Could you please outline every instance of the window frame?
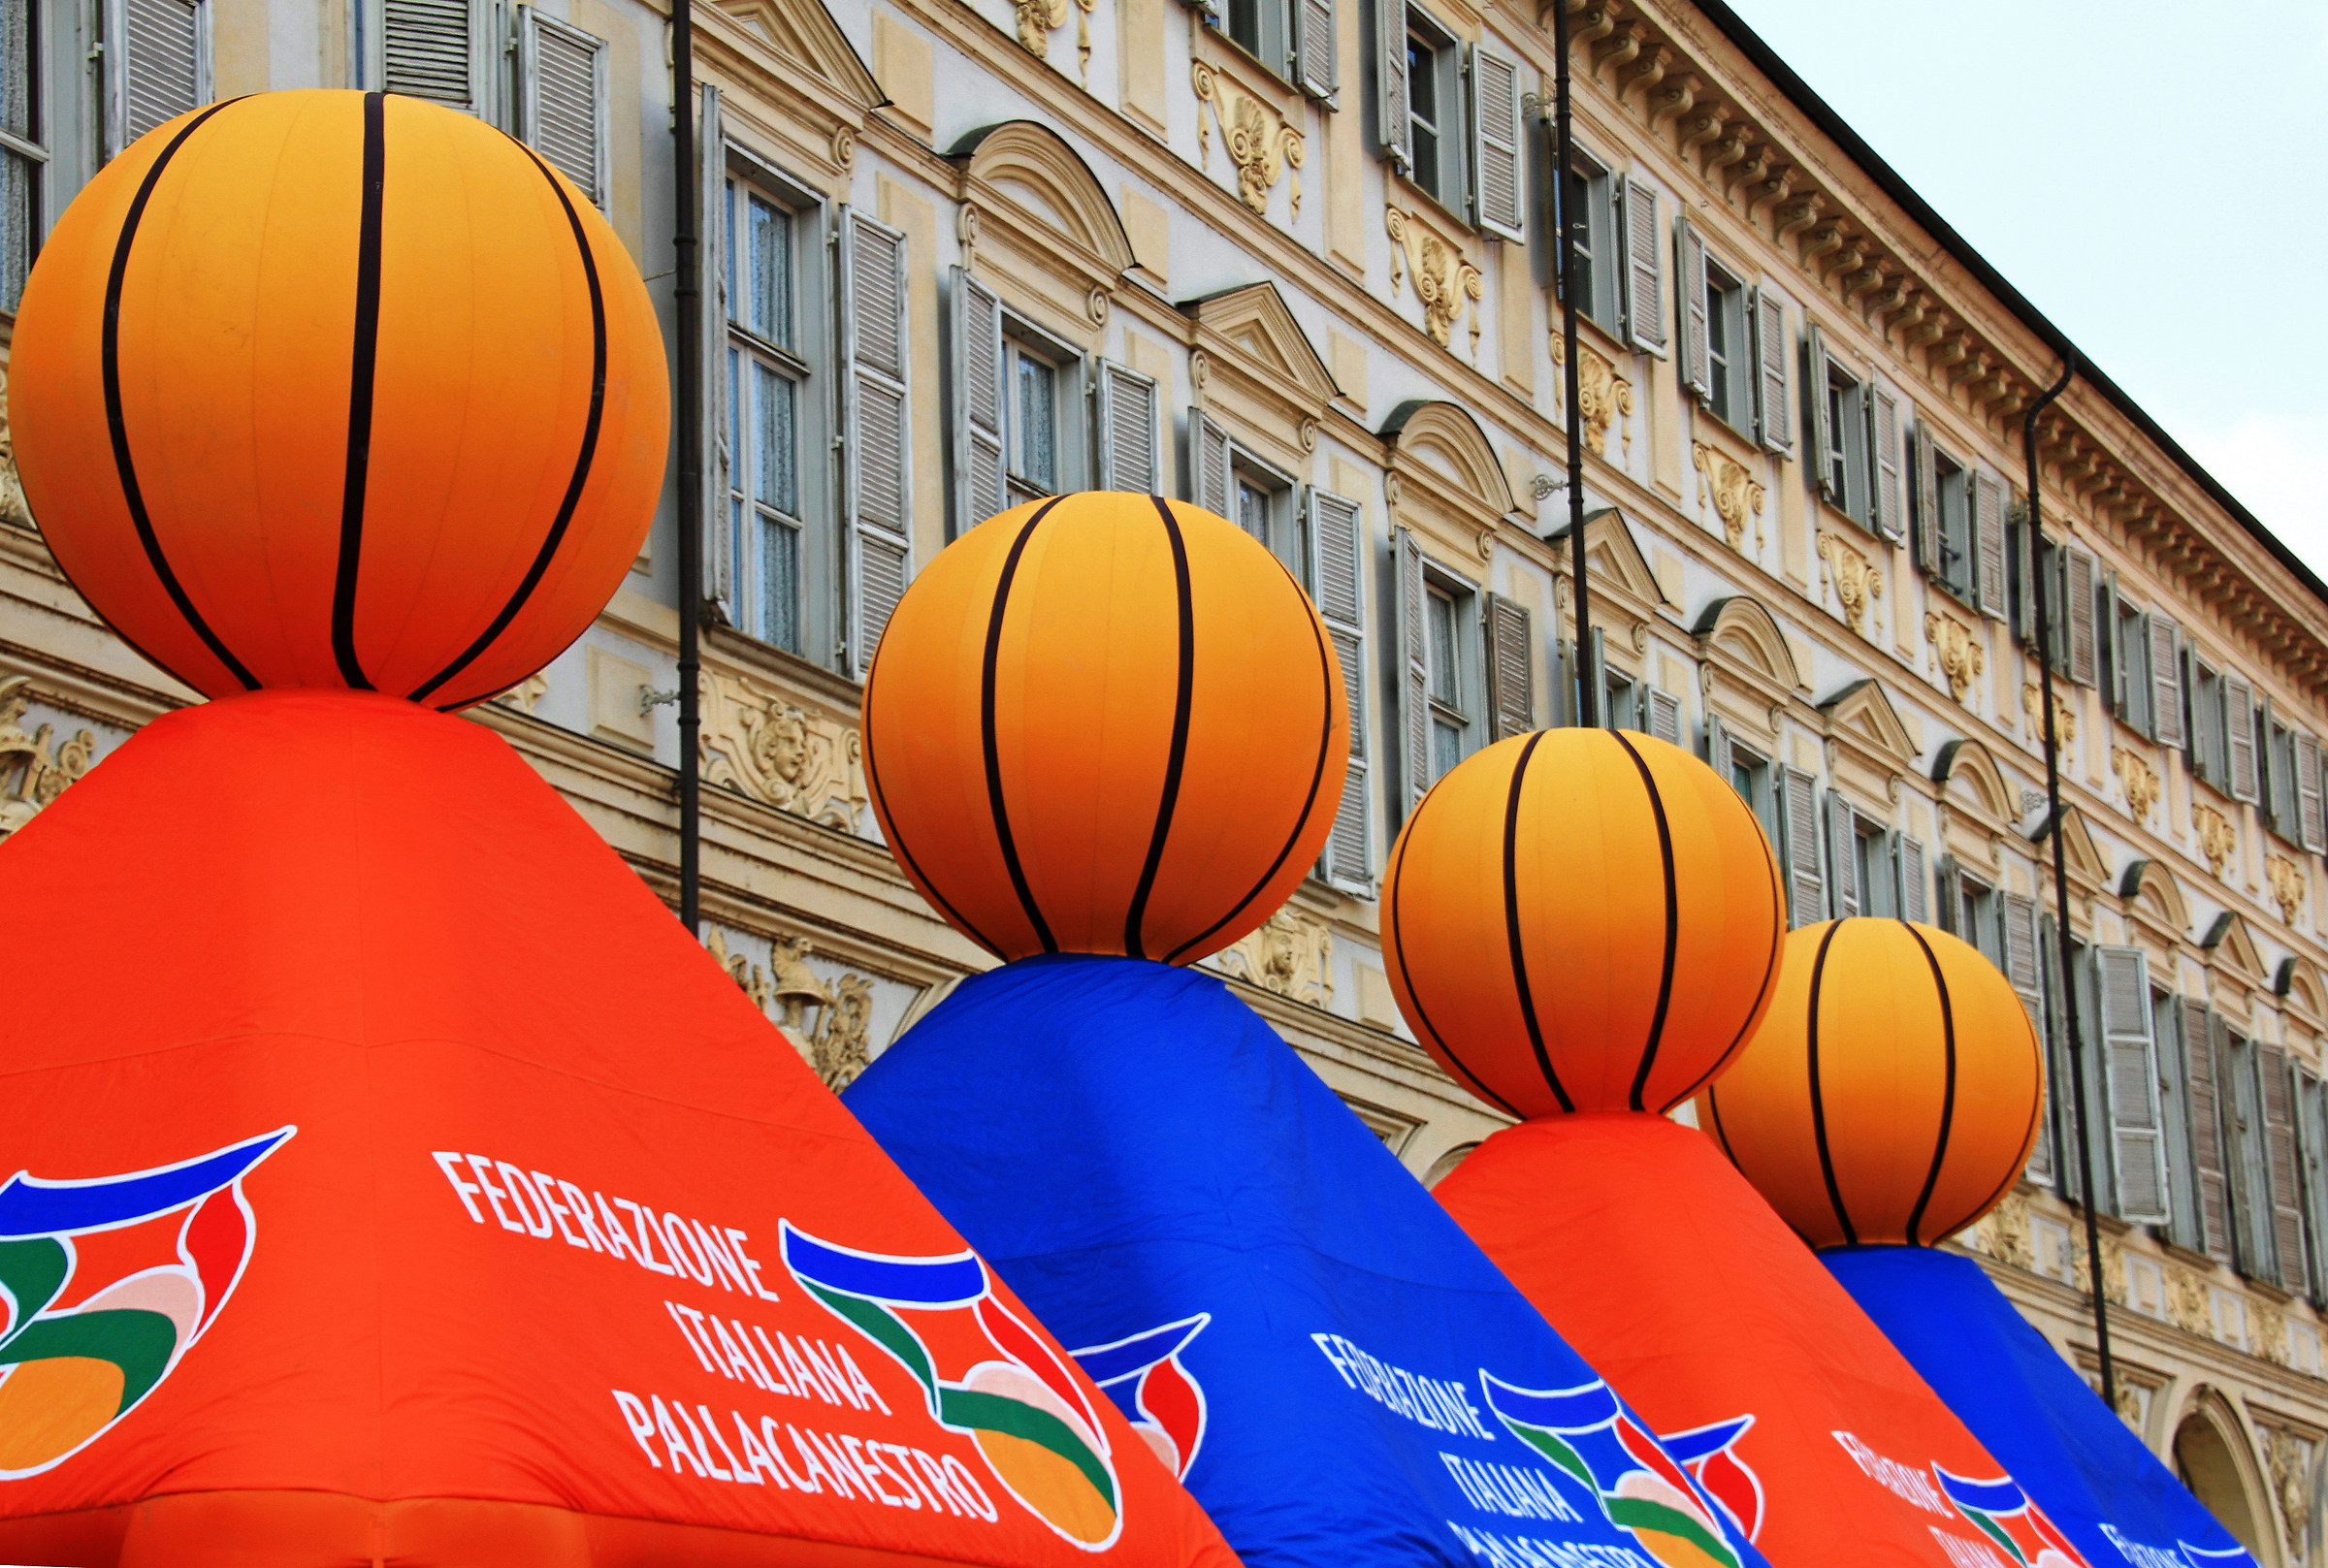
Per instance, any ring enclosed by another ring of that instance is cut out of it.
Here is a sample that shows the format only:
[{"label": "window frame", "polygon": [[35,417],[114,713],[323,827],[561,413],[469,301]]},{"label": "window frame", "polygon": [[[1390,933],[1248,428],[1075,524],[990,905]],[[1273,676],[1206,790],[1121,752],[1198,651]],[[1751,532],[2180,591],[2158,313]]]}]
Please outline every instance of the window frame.
[{"label": "window frame", "polygon": [[1930,487],[1936,516],[1930,522],[1934,530],[1936,569],[1931,579],[1935,586],[1966,607],[1975,606],[1978,566],[1973,487],[1975,469],[1936,441],[1931,444],[1926,458],[1931,466]]},{"label": "window frame", "polygon": [[[1426,688],[1432,732],[1426,767],[1433,784],[1483,746],[1490,717],[1487,697],[1484,599],[1481,586],[1439,564],[1427,554],[1422,557],[1425,624],[1423,629],[1424,663],[1429,676]],[[1433,603],[1446,602],[1453,662],[1454,701],[1442,699],[1439,682],[1440,663],[1431,620]],[[1455,732],[1458,753],[1448,768],[1439,767],[1437,741],[1442,725]]]},{"label": "window frame", "polygon": [[[1408,183],[1456,220],[1469,228],[1471,162],[1468,152],[1471,117],[1468,95],[1471,85],[1464,68],[1463,42],[1459,34],[1426,8],[1409,0],[1405,9],[1408,46],[1407,86],[1408,160],[1403,176]],[[1422,34],[1430,65],[1435,112],[1426,120],[1418,107],[1420,73],[1415,69],[1414,45],[1417,33]],[[1419,128],[1428,126],[1435,149],[1429,179],[1425,179]]]},{"label": "window frame", "polygon": [[[1579,313],[1611,336],[1622,338],[1622,270],[1628,260],[1617,215],[1618,176],[1613,166],[1587,148],[1577,144],[1571,148],[1571,162],[1557,200],[1569,201],[1568,187],[1579,187],[1576,203],[1584,221],[1578,226],[1574,255],[1581,284],[1578,301]],[[1557,229],[1552,236],[1553,299],[1559,301]]]},{"label": "window frame", "polygon": [[[1299,479],[1261,458],[1232,435],[1229,440],[1231,502],[1236,512],[1242,512],[1242,494],[1248,487],[1260,494],[1267,509],[1262,531],[1255,533],[1307,592],[1314,593],[1309,521]],[[1230,518],[1250,532],[1255,532],[1239,514]]]},{"label": "window frame", "polygon": [[[1085,405],[1094,388],[1084,352],[1005,304],[1001,308],[1003,476],[1006,507],[1075,492],[1086,484],[1089,435]],[[1019,467],[1022,422],[1018,367],[1023,358],[1049,367],[1052,385],[1051,430],[1053,473],[1048,489]]]},{"label": "window frame", "polygon": [[[1756,380],[1762,371],[1749,322],[1754,287],[1739,272],[1717,259],[1709,246],[1705,258],[1704,306],[1706,325],[1707,394],[1702,404],[1716,419],[1750,442],[1758,440],[1755,429]],[[1724,332],[1715,332],[1716,300],[1723,301]],[[1717,388],[1715,366],[1720,365],[1721,382]]]},{"label": "window frame", "polygon": [[[1301,0],[1219,0],[1218,20],[1212,31],[1251,62],[1287,86],[1294,85],[1295,19],[1293,12]],[[1255,17],[1254,38],[1249,42],[1239,35],[1237,21],[1240,5],[1249,4]]]},{"label": "window frame", "polygon": [[20,303],[21,292],[46,239],[57,147],[49,122],[52,94],[48,55],[51,46],[49,19],[42,0],[8,0],[24,8],[25,135],[0,127],[0,159],[22,164],[25,194],[23,251],[19,270],[14,257],[0,259],[0,308],[14,314]]}]

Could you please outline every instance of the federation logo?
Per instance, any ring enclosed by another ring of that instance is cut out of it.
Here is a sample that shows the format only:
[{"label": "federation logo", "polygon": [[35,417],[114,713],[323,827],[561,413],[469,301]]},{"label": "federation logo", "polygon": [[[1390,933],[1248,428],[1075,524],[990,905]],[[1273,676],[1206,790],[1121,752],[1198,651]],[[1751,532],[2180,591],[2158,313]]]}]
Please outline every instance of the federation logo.
[{"label": "federation logo", "polygon": [[1932,1471],[1950,1504],[2021,1568],[2089,1568],[2082,1554],[2009,1476],[1981,1482],[1954,1475],[1935,1463]]},{"label": "federation logo", "polygon": [[297,1132],[287,1127],[185,1162],[106,1177],[50,1181],[20,1171],[0,1186],[0,1304],[6,1313],[6,1333],[0,1333],[0,1481],[45,1473],[99,1438],[153,1392],[214,1322],[244,1271],[255,1244],[255,1218],[241,1186],[244,1176]]},{"label": "federation logo", "polygon": [[1661,1440],[1665,1450],[1726,1514],[1738,1534],[1750,1542],[1757,1541],[1763,1517],[1764,1494],[1758,1475],[1735,1451],[1739,1442],[1756,1422],[1752,1413],[1680,1432],[1665,1435]]},{"label": "federation logo", "polygon": [[782,1259],[792,1277],[829,1311],[905,1368],[922,1387],[932,1420],[972,1438],[990,1472],[1011,1495],[1062,1538],[1088,1552],[1111,1548],[1120,1532],[1120,1493],[1101,1421],[1068,1368],[1027,1325],[995,1297],[984,1264],[971,1252],[919,1258],[865,1252],[816,1239],[785,1221],[781,1232]]},{"label": "federation logo", "polygon": [[2244,1548],[2213,1549],[2198,1547],[2179,1539],[2177,1545],[2181,1553],[2191,1568],[2254,1568],[2254,1559]]},{"label": "federation logo", "polygon": [[1517,1439],[1591,1490],[1611,1523],[1628,1531],[1652,1557],[1668,1568],[1741,1568],[1741,1559],[1686,1472],[1659,1448],[1656,1439],[1630,1418],[1604,1381],[1560,1391],[1527,1391],[1502,1382],[1481,1369],[1481,1383],[1490,1409]]},{"label": "federation logo", "polygon": [[1198,1314],[1109,1343],[1073,1351],[1072,1356],[1089,1378],[1107,1394],[1173,1474],[1184,1480],[1199,1452],[1207,1424],[1208,1405],[1201,1386],[1178,1357],[1210,1322],[1210,1313]]}]

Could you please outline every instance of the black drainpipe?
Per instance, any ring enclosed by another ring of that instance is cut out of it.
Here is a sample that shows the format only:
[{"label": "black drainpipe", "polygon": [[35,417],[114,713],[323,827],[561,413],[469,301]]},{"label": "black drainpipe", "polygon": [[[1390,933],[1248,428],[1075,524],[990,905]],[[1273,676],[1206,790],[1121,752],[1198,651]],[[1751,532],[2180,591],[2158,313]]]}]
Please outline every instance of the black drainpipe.
[{"label": "black drainpipe", "polygon": [[1578,306],[1574,283],[1574,224],[1581,215],[1568,211],[1568,174],[1573,158],[1568,0],[1553,0],[1555,52],[1555,166],[1552,183],[1557,244],[1557,279],[1562,310],[1565,435],[1567,448],[1567,495],[1569,520],[1575,620],[1575,684],[1578,696],[1577,723],[1588,728],[1598,725],[1600,693],[1593,688],[1591,653],[1590,598],[1584,515],[1582,430],[1579,384]]},{"label": "black drainpipe", "polygon": [[[2115,1414],[2117,1408],[2115,1368],[2110,1342],[2086,1089],[2086,1063],[2080,1034],[2065,851],[2065,825],[2061,796],[2049,608],[2042,579],[2030,585],[2034,601],[2047,780],[2049,836],[2051,840],[2063,1017],[2072,1071],[2073,1110],[2102,1399]],[[2040,414],[2065,391],[2079,365],[2073,348],[2066,351],[2060,376],[2023,415],[2023,440],[2032,572],[2042,574],[2047,560],[2040,503],[2040,469],[2035,430]]]},{"label": "black drainpipe", "polygon": [[677,497],[679,776],[679,836],[680,917],[691,936],[700,937],[699,654],[701,592],[702,498],[700,408],[701,340],[696,156],[694,112],[692,0],[672,0],[672,81],[675,191],[674,237],[675,264]]}]

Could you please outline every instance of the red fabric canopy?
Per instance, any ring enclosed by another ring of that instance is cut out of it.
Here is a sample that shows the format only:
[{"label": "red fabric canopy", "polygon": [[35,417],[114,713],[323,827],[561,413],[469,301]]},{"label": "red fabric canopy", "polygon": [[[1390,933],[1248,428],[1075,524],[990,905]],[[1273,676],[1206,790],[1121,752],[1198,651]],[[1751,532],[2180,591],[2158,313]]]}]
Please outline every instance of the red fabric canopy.
[{"label": "red fabric canopy", "polygon": [[1435,1190],[1449,1211],[1562,1334],[1640,1412],[1751,1531],[1769,1560],[1786,1568],[2002,1568],[1980,1527],[1946,1499],[1934,1468],[1983,1482],[2005,1474],[1821,1264],[1702,1134],[1653,1115],[1567,1115],[1528,1121],[1493,1136]]},{"label": "red fabric canopy", "polygon": [[0,1560],[71,1563],[514,1564],[1234,1563],[1203,1514],[650,891],[497,735],[387,696],[275,691],[215,702],[152,723],[0,849],[0,903],[15,912],[14,972],[44,1000],[0,1017],[0,1277],[16,1302],[0,1349]]}]

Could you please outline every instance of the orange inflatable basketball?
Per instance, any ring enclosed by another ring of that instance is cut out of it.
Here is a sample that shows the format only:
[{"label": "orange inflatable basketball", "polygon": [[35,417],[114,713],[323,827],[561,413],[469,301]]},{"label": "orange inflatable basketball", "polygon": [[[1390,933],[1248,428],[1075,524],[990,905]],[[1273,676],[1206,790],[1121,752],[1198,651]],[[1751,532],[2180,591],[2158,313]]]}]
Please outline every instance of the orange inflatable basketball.
[{"label": "orange inflatable basketball", "polygon": [[1681,749],[1638,733],[1571,727],[1510,738],[1472,755],[1439,783],[1409,818],[1392,854],[1381,904],[1386,965],[1403,1013],[1433,1056],[1472,1092],[1522,1118],[1572,1111],[1665,1110],[1686,1100],[1730,1059],[1761,1015],[1773,986],[1786,913],[1777,865],[1755,815],[1730,784]]},{"label": "orange inflatable basketball", "polygon": [[1332,826],[1349,744],[1342,673],[1326,631],[1302,588],[1260,542],[1214,514],[1153,496],[1090,492],[1019,506],[988,520],[950,546],[915,579],[887,626],[864,695],[864,743],[873,801],[892,852],[932,904],[971,939],[1006,960],[1049,952],[1117,954],[1186,964],[1241,938],[1276,910],[1309,871]]},{"label": "orange inflatable basketball", "polygon": [[663,340],[636,268],[598,210],[540,158],[477,119],[406,97],[316,89],[218,103],[155,129],[99,173],[45,240],[14,334],[9,410],[25,492],[57,561],[93,607],[150,660],[213,697],[266,685],[374,688],[448,709],[494,694],[547,662],[586,627],[633,563],[663,480],[667,411]]},{"label": "orange inflatable basketball", "polygon": [[2028,1013],[2007,979],[1973,946],[1937,929],[1892,919],[1855,918],[1799,929],[1788,938],[1776,995],[1764,1019],[1733,1066],[1699,1100],[1699,1121],[1794,1231],[1814,1247],[1875,1243],[1932,1244],[1976,1222],[2010,1190],[2033,1149],[2044,1090],[2040,1048]]}]

